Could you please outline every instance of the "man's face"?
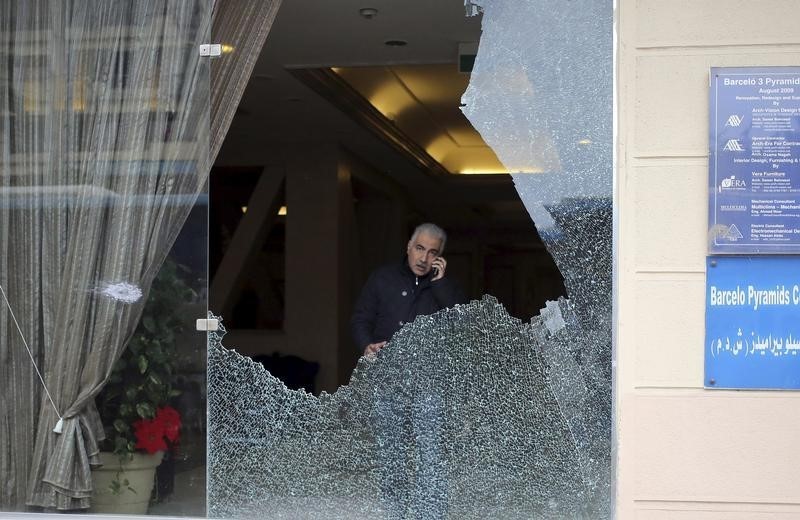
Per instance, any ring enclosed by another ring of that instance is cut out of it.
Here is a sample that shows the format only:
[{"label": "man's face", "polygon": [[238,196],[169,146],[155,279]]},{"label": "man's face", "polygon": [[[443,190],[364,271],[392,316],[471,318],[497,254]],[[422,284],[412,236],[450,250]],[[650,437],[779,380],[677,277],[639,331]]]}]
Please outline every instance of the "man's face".
[{"label": "man's face", "polygon": [[433,260],[439,256],[441,247],[441,240],[432,236],[424,232],[420,232],[416,238],[409,241],[407,249],[407,259],[409,267],[416,276],[425,276],[430,272]]}]

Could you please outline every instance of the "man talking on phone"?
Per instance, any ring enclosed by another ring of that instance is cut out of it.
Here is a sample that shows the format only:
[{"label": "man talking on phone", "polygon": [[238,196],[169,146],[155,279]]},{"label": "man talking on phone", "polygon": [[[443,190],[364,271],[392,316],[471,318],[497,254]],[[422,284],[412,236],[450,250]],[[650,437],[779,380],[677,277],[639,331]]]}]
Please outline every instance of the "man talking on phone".
[{"label": "man talking on phone", "polygon": [[401,262],[387,265],[372,272],[356,303],[351,321],[353,337],[360,352],[372,358],[404,324],[413,320],[416,316],[430,314],[465,301],[463,293],[455,282],[446,276],[447,262],[442,255],[447,237],[443,229],[433,223],[423,223],[416,228],[408,243],[405,257]]},{"label": "man talking on phone", "polygon": [[[433,388],[418,388],[412,395],[393,395],[392,391],[378,392],[374,397],[371,416],[376,440],[380,475],[379,486],[389,520],[401,520],[410,517],[418,519],[444,519],[447,512],[447,473],[442,455],[443,445],[443,404],[441,392]],[[429,314],[465,301],[463,294],[455,282],[446,277],[447,262],[442,255],[446,241],[446,233],[435,224],[425,223],[416,228],[407,245],[405,258],[400,262],[385,266],[372,273],[358,299],[351,321],[353,336],[359,351],[369,358],[374,358],[400,328],[420,315]],[[412,471],[408,469],[409,450],[418,463]]]}]

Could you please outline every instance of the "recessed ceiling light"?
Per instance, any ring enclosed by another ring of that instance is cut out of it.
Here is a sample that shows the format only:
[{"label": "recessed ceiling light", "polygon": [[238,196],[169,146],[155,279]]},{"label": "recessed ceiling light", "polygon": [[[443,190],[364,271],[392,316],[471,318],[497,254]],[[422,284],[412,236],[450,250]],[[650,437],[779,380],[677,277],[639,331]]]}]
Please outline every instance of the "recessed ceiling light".
[{"label": "recessed ceiling light", "polygon": [[359,9],[359,15],[368,20],[373,18],[378,15],[378,10],[374,8],[368,7],[364,8]]},{"label": "recessed ceiling light", "polygon": [[409,43],[407,41],[398,39],[391,39],[393,40],[388,40],[384,42],[384,45],[392,47],[400,47],[405,46]]},{"label": "recessed ceiling light", "polygon": [[583,145],[587,145],[592,144],[592,141],[590,139],[586,138],[585,138],[578,141],[578,144]]}]

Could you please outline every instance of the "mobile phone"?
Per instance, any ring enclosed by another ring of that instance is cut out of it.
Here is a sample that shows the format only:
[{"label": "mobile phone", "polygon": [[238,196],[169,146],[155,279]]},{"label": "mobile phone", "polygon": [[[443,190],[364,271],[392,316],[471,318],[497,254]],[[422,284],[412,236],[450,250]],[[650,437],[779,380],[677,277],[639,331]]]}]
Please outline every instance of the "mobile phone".
[{"label": "mobile phone", "polygon": [[434,266],[432,268],[433,275],[434,277],[438,276],[439,272],[439,271],[438,267]]}]

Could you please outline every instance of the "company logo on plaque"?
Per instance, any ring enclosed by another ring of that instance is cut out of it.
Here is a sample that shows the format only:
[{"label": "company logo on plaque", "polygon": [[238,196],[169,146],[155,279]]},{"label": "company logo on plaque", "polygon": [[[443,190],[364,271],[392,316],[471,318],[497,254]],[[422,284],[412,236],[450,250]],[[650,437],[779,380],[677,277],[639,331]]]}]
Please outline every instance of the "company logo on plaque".
[{"label": "company logo on plaque", "polygon": [[721,204],[719,208],[721,212],[747,212],[747,206],[743,204]]},{"label": "company logo on plaque", "polygon": [[741,144],[738,139],[732,139],[727,141],[727,142],[723,148],[723,150],[727,151],[731,151],[740,152],[745,151],[744,147]]},{"label": "company logo on plaque", "polygon": [[747,189],[747,185],[745,181],[741,179],[737,179],[735,175],[730,175],[732,176],[722,179],[721,183],[719,187],[719,192],[730,191],[744,191]]},{"label": "company logo on plaque", "polygon": [[727,120],[725,124],[726,128],[727,126],[734,127],[739,127],[743,121],[743,117],[735,114],[730,116]]},{"label": "company logo on plaque", "polygon": [[733,242],[737,241],[743,237],[742,233],[739,230],[733,223],[728,228],[722,227],[718,232],[718,238],[726,240]]}]

